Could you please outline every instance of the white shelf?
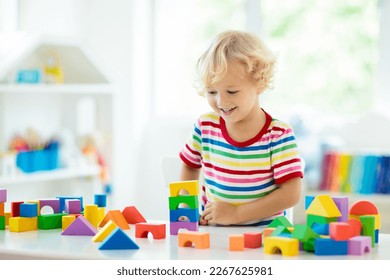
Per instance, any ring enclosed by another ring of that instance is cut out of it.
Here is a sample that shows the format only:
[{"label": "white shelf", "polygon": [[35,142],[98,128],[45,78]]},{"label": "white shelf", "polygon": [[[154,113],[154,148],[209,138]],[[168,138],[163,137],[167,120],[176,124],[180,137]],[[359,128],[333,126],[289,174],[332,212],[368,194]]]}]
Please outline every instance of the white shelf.
[{"label": "white shelf", "polygon": [[98,176],[100,171],[98,166],[84,166],[86,167],[72,168],[66,168],[58,169],[50,171],[40,171],[32,173],[28,173],[20,174],[16,176],[12,177],[0,177],[0,187],[4,188],[10,185],[15,185],[20,184],[41,182],[48,181],[62,180],[67,179],[80,178],[94,176]]},{"label": "white shelf", "polygon": [[111,85],[107,84],[59,84],[61,85],[53,84],[0,84],[0,93],[5,94],[64,94],[87,95],[112,95],[113,89]]}]

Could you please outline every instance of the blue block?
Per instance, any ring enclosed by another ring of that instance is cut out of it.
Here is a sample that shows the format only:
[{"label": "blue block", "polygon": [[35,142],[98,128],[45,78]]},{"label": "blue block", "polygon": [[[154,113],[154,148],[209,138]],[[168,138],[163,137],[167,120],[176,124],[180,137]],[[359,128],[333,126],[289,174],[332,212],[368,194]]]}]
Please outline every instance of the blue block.
[{"label": "blue block", "polygon": [[101,245],[99,246],[99,250],[118,250],[135,249],[139,249],[139,247],[123,230],[119,227],[118,227],[112,231],[103,241]]},{"label": "blue block", "polygon": [[317,224],[313,226],[312,229],[314,232],[320,235],[329,235],[329,224]]},{"label": "blue block", "polygon": [[316,197],[311,195],[306,195],[305,198],[305,209],[306,211],[314,199]]},{"label": "blue block", "polygon": [[348,253],[348,241],[338,241],[328,238],[317,238],[315,239],[314,250],[314,254],[317,255],[347,255]]},{"label": "blue block", "polygon": [[106,207],[106,205],[107,195],[105,194],[95,194],[94,197],[94,204],[95,204],[99,207]]},{"label": "blue block", "polygon": [[38,207],[36,203],[23,203],[21,204],[20,205],[20,217],[37,217],[38,215]]},{"label": "blue block", "polygon": [[193,209],[187,208],[180,208],[176,210],[170,210],[170,220],[171,222],[175,222],[179,221],[179,218],[183,216],[188,218],[190,222],[195,222],[199,221],[199,213],[198,208]]}]

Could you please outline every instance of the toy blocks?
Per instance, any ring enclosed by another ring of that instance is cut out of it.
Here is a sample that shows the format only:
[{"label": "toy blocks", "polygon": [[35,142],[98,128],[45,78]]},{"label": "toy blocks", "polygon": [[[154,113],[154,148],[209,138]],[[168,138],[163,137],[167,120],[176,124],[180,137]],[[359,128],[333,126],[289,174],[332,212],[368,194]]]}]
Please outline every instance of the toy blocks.
[{"label": "toy blocks", "polygon": [[371,237],[367,236],[357,236],[350,238],[348,241],[348,255],[362,255],[365,253],[371,252]]},{"label": "toy blocks", "polygon": [[114,222],[110,220],[100,229],[92,239],[92,241],[97,242],[102,242],[113,230],[117,228],[117,226]]},{"label": "toy blocks", "polygon": [[104,239],[99,247],[99,250],[120,250],[135,249],[139,249],[139,247],[123,230],[119,227],[117,227]]},{"label": "toy blocks", "polygon": [[330,238],[316,238],[315,241],[314,250],[314,254],[317,255],[347,255],[348,251],[348,241],[340,241],[334,240]]},{"label": "toy blocks", "polygon": [[284,237],[278,236],[269,236],[264,239],[264,253],[267,254],[276,254],[280,252],[281,252],[282,256],[294,256],[298,255],[299,251],[299,242],[297,239],[293,238]]},{"label": "toy blocks", "polygon": [[5,189],[0,189],[0,203],[3,203],[7,201],[7,190]]},{"label": "toy blocks", "polygon": [[37,217],[11,217],[9,220],[9,230],[12,232],[17,232],[32,231],[37,230]]},{"label": "toy blocks", "polygon": [[57,197],[56,199],[40,199],[39,202],[39,214],[41,214],[41,212],[42,208],[47,206],[51,208],[53,211],[53,213],[60,213],[60,201]]},{"label": "toy blocks", "polygon": [[188,231],[186,232],[179,232],[178,235],[178,246],[181,247],[192,247],[194,243],[194,245],[196,249],[206,249],[210,247],[210,234],[207,232],[196,232]]},{"label": "toy blocks", "polygon": [[61,213],[53,213],[55,214],[39,215],[38,218],[38,229],[42,229],[46,230],[51,229],[62,228],[62,217],[67,214]]},{"label": "toy blocks", "polygon": [[135,206],[126,206],[122,211],[122,213],[128,224],[146,223],[146,219],[143,216],[138,210]]},{"label": "toy blocks", "polygon": [[84,206],[84,217],[97,229],[100,222],[98,211],[98,206],[95,204],[89,204]]},{"label": "toy blocks", "polygon": [[94,236],[97,232],[97,230],[84,216],[80,215],[62,232],[62,235],[68,235],[87,236]]},{"label": "toy blocks", "polygon": [[130,228],[130,227],[125,218],[120,210],[109,210],[106,214],[102,221],[100,222],[99,227],[103,227],[109,220],[111,220],[123,230],[129,230]]},{"label": "toy blocks", "polygon": [[135,234],[136,238],[147,238],[149,232],[153,235],[153,239],[164,239],[166,236],[166,225],[164,224],[141,223],[136,223],[138,224],[135,224],[136,229],[135,230]]},{"label": "toy blocks", "polygon": [[[190,231],[198,231],[199,214],[198,197],[199,192],[198,187],[198,180],[188,181],[174,182],[169,185],[170,191],[169,203],[170,215],[170,235],[177,235],[180,229],[186,229]],[[184,195],[180,195],[180,190],[185,190],[188,194]],[[183,207],[184,204],[187,207]]]},{"label": "toy blocks", "polygon": [[242,234],[230,234],[229,237],[229,250],[232,251],[242,251],[244,250],[245,240],[244,235]]},{"label": "toy blocks", "polygon": [[260,232],[245,232],[247,233],[243,233],[244,239],[244,247],[247,248],[260,248],[262,245],[262,233]]},{"label": "toy blocks", "polygon": [[99,208],[102,207],[106,207],[107,199],[107,195],[105,194],[95,194],[94,197],[94,204],[96,204]]},{"label": "toy blocks", "polygon": [[170,196],[173,197],[179,196],[181,190],[185,190],[188,194],[189,195],[194,196],[198,195],[199,191],[198,190],[198,180],[191,180],[187,181],[183,181],[175,182],[171,182],[169,187],[170,189]]}]

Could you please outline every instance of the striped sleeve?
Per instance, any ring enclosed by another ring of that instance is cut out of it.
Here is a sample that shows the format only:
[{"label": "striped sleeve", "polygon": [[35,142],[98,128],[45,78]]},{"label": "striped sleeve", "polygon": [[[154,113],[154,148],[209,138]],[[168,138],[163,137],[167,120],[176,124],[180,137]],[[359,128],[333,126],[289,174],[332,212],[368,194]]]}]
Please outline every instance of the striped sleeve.
[{"label": "striped sleeve", "polygon": [[197,169],[202,167],[202,149],[201,138],[202,140],[201,131],[201,122],[199,118],[194,125],[194,130],[193,128],[192,134],[180,152],[179,156],[184,163],[190,167],[194,168],[198,168]]},{"label": "striped sleeve", "polygon": [[293,178],[299,177],[302,178],[303,176],[301,160],[296,142],[295,136],[291,127],[284,123],[280,122],[276,122],[272,129],[271,133],[272,137],[271,148],[271,162],[274,175],[274,179],[276,184],[280,184],[285,182]]}]

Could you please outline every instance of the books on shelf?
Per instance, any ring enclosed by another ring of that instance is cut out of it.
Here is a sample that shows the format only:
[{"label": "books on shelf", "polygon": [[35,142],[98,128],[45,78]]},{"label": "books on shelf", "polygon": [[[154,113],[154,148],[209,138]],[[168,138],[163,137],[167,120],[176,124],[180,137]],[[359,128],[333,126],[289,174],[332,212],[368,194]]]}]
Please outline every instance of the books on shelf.
[{"label": "books on shelf", "polygon": [[335,192],[352,193],[371,194],[375,193],[386,194],[390,193],[390,155],[370,154],[353,154],[336,151],[329,151],[324,154],[322,161],[321,180],[319,186],[319,190],[325,190]]}]

